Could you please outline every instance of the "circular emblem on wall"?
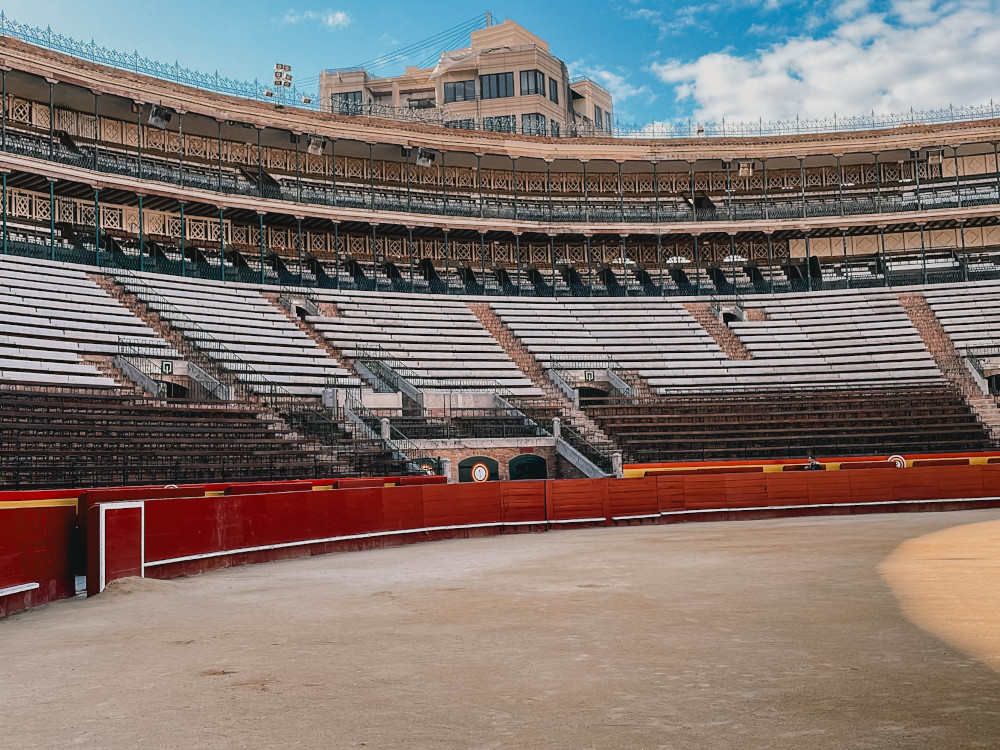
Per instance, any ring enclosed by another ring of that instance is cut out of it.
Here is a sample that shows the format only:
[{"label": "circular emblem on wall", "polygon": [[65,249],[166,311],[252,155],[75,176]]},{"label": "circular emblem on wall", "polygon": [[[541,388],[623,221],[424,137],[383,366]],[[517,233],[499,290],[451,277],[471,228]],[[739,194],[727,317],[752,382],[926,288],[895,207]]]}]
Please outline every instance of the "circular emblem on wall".
[{"label": "circular emblem on wall", "polygon": [[898,468],[906,468],[906,462],[905,458],[897,454],[889,457],[887,460],[892,463]]},{"label": "circular emblem on wall", "polygon": [[474,482],[484,482],[489,480],[489,470],[486,464],[481,462],[478,462],[471,467],[471,476]]}]

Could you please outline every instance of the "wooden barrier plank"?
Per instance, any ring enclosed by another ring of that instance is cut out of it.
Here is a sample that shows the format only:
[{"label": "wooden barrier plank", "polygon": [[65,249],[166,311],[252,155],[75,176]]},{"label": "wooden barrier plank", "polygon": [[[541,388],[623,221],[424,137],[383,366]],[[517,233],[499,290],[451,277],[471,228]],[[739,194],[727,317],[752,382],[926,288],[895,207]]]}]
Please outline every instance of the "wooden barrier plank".
[{"label": "wooden barrier plank", "polygon": [[821,471],[812,471],[803,475],[807,480],[807,501],[812,504],[849,503],[852,497],[851,493],[850,476],[841,472]]},{"label": "wooden barrier plank", "polygon": [[809,475],[815,472],[786,472],[770,472],[765,474],[765,481],[768,498],[768,504],[772,506],[804,504],[809,502]]},{"label": "wooden barrier plank", "polygon": [[656,475],[657,489],[657,499],[660,512],[682,510],[684,507],[684,482],[682,477],[678,476],[672,476],[665,474]]},{"label": "wooden barrier plank", "polygon": [[485,482],[441,485],[426,485],[422,487],[424,500],[424,519],[426,527],[493,523],[500,524],[500,495],[499,482]]},{"label": "wooden barrier plank", "polygon": [[725,490],[725,502],[727,507],[759,507],[766,506],[769,502],[765,474],[761,471],[757,473],[746,473],[728,474],[723,477]]},{"label": "wooden barrier plank", "polygon": [[74,537],[77,515],[75,505],[59,504],[43,507],[26,506],[16,508],[16,502],[7,500],[0,510],[0,589],[38,583],[38,587],[19,593],[0,597],[0,618],[25,608],[73,595],[74,591],[74,548],[77,543]]},{"label": "wooden barrier plank", "polygon": [[579,479],[577,480],[547,480],[546,490],[550,505],[550,521],[566,521],[584,519],[594,519],[607,520],[607,479]]},{"label": "wooden barrier plank", "polygon": [[544,480],[503,481],[499,483],[501,506],[501,522],[508,523],[544,522],[546,518],[546,488]]},{"label": "wooden barrier plank", "polygon": [[613,480],[607,481],[608,509],[612,517],[647,515],[659,514],[659,505],[657,495],[657,479],[653,477]]},{"label": "wooden barrier plank", "polygon": [[405,529],[420,528],[425,526],[424,511],[423,488],[419,486],[404,486],[382,489],[381,494],[383,513],[383,528],[388,531],[396,531]]},{"label": "wooden barrier plank", "polygon": [[724,475],[702,475],[694,474],[684,476],[684,498],[685,508],[695,509],[726,508],[726,487]]},{"label": "wooden barrier plank", "polygon": [[229,495],[242,495],[311,490],[315,484],[310,480],[306,481],[272,482],[246,483],[230,485],[225,489],[224,494]]},{"label": "wooden barrier plank", "polygon": [[942,498],[956,498],[981,497],[985,494],[982,479],[983,466],[953,467],[948,467],[937,467],[933,470],[935,480],[937,484],[937,497]]}]

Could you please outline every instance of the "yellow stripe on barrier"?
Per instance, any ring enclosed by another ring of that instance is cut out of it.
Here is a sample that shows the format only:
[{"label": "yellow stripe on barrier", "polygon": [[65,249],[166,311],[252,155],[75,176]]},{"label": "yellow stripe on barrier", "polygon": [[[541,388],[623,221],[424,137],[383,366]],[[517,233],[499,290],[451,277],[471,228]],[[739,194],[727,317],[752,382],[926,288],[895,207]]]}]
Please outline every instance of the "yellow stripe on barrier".
[{"label": "yellow stripe on barrier", "polygon": [[204,497],[214,497],[221,496],[225,495],[225,490],[217,490],[213,491],[206,491]]},{"label": "yellow stripe on barrier", "polygon": [[332,490],[334,485],[330,484],[328,485],[314,485],[312,488],[313,491]]},{"label": "yellow stripe on barrier", "polygon": [[0,501],[0,510],[6,509],[59,507],[78,506],[78,502],[77,498],[63,498],[61,499],[48,499],[36,500],[14,501]]}]

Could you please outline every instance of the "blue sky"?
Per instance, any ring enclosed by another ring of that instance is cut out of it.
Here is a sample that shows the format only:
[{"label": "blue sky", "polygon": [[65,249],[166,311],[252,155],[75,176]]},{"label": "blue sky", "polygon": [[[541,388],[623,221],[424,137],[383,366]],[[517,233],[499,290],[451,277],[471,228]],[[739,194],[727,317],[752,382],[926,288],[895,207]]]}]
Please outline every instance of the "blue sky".
[{"label": "blue sky", "polygon": [[411,0],[273,0],[267,3],[225,0],[0,0],[0,7],[9,17],[74,37],[207,72],[266,81],[276,60],[292,64],[297,81],[308,84],[321,69],[350,66],[426,38],[489,9],[497,19],[511,18],[550,42],[552,52],[567,62],[573,75],[590,75],[613,91],[618,119],[635,122],[668,121],[685,119],[743,121],[895,112],[936,107],[1000,102],[1000,0],[716,0],[575,2],[503,0],[502,4],[474,7],[464,1],[418,3]]}]

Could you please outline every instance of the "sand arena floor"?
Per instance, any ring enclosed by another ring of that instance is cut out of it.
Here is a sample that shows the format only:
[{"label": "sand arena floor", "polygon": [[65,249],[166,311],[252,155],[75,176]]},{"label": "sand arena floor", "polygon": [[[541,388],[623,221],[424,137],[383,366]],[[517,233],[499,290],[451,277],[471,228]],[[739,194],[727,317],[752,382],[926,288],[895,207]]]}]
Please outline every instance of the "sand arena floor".
[{"label": "sand arena floor", "polygon": [[[960,530],[1000,521],[1000,510],[584,530],[454,541],[320,557],[227,570],[175,581],[128,581],[93,599],[60,602],[0,621],[0,748],[662,748],[700,750],[755,748],[962,748],[996,748],[1000,743],[1000,675],[988,668],[965,640],[954,647],[904,618],[899,601],[912,613],[950,606],[938,585],[935,605],[920,605],[921,569],[933,570],[935,556],[968,557]],[[918,563],[903,557],[905,541],[949,529],[931,548],[916,542]],[[973,602],[962,617],[994,632],[997,624]],[[987,544],[978,553],[996,558],[998,549]],[[902,588],[898,601],[887,580]]]}]

